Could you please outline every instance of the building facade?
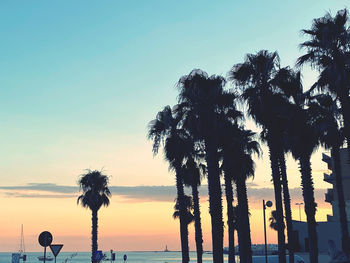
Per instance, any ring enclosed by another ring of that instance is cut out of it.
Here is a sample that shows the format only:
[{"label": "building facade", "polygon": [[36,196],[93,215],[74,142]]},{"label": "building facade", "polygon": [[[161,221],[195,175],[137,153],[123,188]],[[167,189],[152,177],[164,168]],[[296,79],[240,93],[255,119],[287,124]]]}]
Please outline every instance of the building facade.
[{"label": "building facade", "polygon": [[[332,157],[326,154],[322,154],[322,159],[327,165],[328,169],[332,172],[328,173],[324,173],[324,181],[332,185],[325,194],[325,202],[332,204],[332,215],[327,215],[327,221],[321,222],[317,222],[317,228],[319,252],[328,252],[328,240],[334,240],[337,249],[341,250],[341,231],[339,219],[338,197],[335,179],[335,175],[333,169],[334,165],[334,161]],[[340,157],[344,197],[346,205],[346,210],[349,229],[350,231],[350,164],[348,160],[348,153],[346,148],[340,149]],[[308,238],[307,223],[299,221],[293,220],[293,229],[295,230],[298,243],[298,247],[300,251],[307,252],[308,250]]]}]

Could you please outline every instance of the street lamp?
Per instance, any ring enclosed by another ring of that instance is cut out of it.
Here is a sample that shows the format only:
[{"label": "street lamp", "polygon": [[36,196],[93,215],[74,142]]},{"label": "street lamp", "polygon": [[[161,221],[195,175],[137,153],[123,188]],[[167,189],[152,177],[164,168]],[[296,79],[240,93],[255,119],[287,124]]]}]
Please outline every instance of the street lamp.
[{"label": "street lamp", "polygon": [[267,201],[266,204],[264,199],[263,202],[263,212],[264,226],[264,230],[265,246],[265,262],[268,263],[267,254],[267,245],[266,228],[266,218],[265,213],[266,207],[272,207],[272,203],[271,201]]},{"label": "street lamp", "polygon": [[302,203],[296,203],[294,204],[299,206],[299,218],[300,220],[298,221],[301,221],[301,213],[300,206],[304,204]]}]

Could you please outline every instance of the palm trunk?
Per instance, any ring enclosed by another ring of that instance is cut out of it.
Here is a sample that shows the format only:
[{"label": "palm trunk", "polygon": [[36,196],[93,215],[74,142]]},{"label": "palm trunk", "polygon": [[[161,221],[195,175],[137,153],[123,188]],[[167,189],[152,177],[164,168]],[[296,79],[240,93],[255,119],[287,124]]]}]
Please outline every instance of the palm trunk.
[{"label": "palm trunk", "polygon": [[276,208],[276,220],[278,235],[278,249],[279,263],[286,263],[286,252],[284,228],[283,215],[283,210],[281,190],[281,183],[279,167],[278,162],[278,154],[275,146],[273,140],[274,136],[272,134],[268,134],[268,144],[269,148],[270,162],[272,173],[272,177],[273,181],[275,198]]},{"label": "palm trunk", "polygon": [[234,238],[234,222],[233,201],[233,190],[231,176],[230,176],[228,171],[224,167],[225,171],[224,177],[225,183],[225,190],[227,205],[228,231],[229,246],[228,263],[235,263]]},{"label": "palm trunk", "polygon": [[220,175],[218,161],[217,145],[213,140],[213,138],[206,138],[205,142],[206,154],[206,160],[208,171],[208,181],[209,203],[209,212],[211,216],[212,236],[213,263],[223,263],[223,225],[222,202],[222,196],[220,180]]},{"label": "palm trunk", "polygon": [[176,180],[177,196],[179,204],[179,210],[180,232],[181,244],[182,258],[182,262],[184,263],[188,263],[189,261],[189,256],[188,235],[188,225],[186,221],[186,208],[184,202],[184,189],[182,177],[182,173],[180,168],[179,168],[177,169],[176,170]]},{"label": "palm trunk", "polygon": [[338,197],[338,201],[339,213],[341,230],[342,238],[342,248],[344,252],[345,252],[348,256],[350,252],[349,249],[349,233],[348,229],[347,216],[345,206],[345,202],[343,189],[342,178],[342,174],[340,162],[340,156],[339,147],[335,146],[334,146],[331,151],[331,155],[333,160],[334,170],[336,182],[336,188]]},{"label": "palm trunk", "polygon": [[311,174],[311,170],[310,155],[306,154],[299,159],[300,170],[302,178],[301,182],[302,184],[302,190],[304,201],[305,207],[305,211],[307,218],[308,231],[309,247],[309,251],[310,263],[318,263],[318,247],[317,232],[316,228],[317,224],[315,218],[316,208],[316,204],[314,198],[314,189],[313,182]]},{"label": "palm trunk", "polygon": [[348,154],[348,160],[350,164],[350,122],[350,106],[349,95],[345,92],[340,96],[341,110],[343,118],[344,132],[344,134],[346,138],[348,147],[347,146]]},{"label": "palm trunk", "polygon": [[289,261],[290,263],[294,263],[294,256],[295,242],[293,232],[292,218],[291,205],[290,195],[289,192],[287,175],[286,170],[285,157],[283,151],[281,151],[279,157],[279,163],[281,175],[283,190],[283,197],[287,229],[288,243],[289,257]]},{"label": "palm trunk", "polygon": [[93,263],[95,262],[93,258],[93,257],[95,253],[98,249],[98,241],[97,243],[98,237],[98,215],[97,217],[98,211],[95,209],[93,209],[92,212],[92,254],[91,258],[92,262]]},{"label": "palm trunk", "polygon": [[199,199],[198,188],[196,183],[195,182],[192,186],[192,192],[194,209],[195,227],[195,237],[196,245],[197,259],[197,263],[202,263],[203,247],[203,243],[202,232],[201,223],[200,210]]},{"label": "palm trunk", "polygon": [[240,262],[252,263],[251,237],[249,217],[249,212],[247,192],[246,184],[245,179],[245,175],[238,175],[236,182],[237,195],[238,207],[238,238],[239,246]]}]

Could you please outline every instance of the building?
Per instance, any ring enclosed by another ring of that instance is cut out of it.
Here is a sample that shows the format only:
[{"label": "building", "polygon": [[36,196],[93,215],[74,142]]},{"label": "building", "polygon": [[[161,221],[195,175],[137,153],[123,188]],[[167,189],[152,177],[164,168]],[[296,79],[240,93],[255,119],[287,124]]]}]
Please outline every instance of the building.
[{"label": "building", "polygon": [[[339,218],[338,199],[334,173],[332,172],[330,174],[324,173],[324,181],[331,184],[333,188],[329,188],[325,194],[325,201],[332,205],[332,215],[327,215],[327,221],[323,222],[317,222],[317,228],[319,252],[328,252],[328,240],[334,240],[337,249],[341,250],[341,234]],[[346,148],[340,150],[340,157],[344,195],[349,229],[350,231],[350,164],[348,161],[348,153]],[[308,251],[308,240],[307,223],[299,221],[293,220],[293,229],[295,230],[298,243],[299,251]],[[327,165],[329,170],[332,171],[333,166],[333,159],[326,154],[322,154],[322,159]]]}]

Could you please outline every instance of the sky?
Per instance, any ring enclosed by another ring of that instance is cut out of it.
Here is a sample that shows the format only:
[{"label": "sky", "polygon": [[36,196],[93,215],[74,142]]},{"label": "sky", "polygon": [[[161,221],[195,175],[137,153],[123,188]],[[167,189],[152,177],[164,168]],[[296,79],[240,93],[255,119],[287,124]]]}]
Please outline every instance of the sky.
[{"label": "sky", "polygon": [[[245,54],[265,49],[279,52],[282,66],[294,66],[296,59],[304,52],[297,47],[305,39],[300,31],[311,26],[312,19],[347,7],[348,1],[333,0],[287,1],[178,1],[156,0],[140,1],[104,0],[19,1],[0,1],[0,201],[2,205],[0,221],[0,251],[15,251],[19,249],[20,227],[23,223],[27,251],[41,251],[37,238],[41,231],[50,230],[54,237],[54,242],[65,244],[64,251],[88,251],[90,247],[91,213],[75,203],[79,192],[77,184],[79,176],[89,169],[103,170],[109,176],[113,195],[110,207],[99,210],[99,245],[102,250],[163,250],[167,244],[170,250],[180,250],[178,221],[172,219],[175,191],[175,180],[161,154],[154,158],[151,149],[152,144],[146,137],[148,124],[165,105],[175,105],[177,95],[176,84],[179,78],[195,68],[200,68],[211,74],[226,75],[232,66],[243,61]],[[256,175],[249,183],[252,229],[252,239],[255,244],[263,242],[261,198],[273,199],[271,177],[267,149],[263,146],[264,156],[256,161]],[[318,206],[317,220],[326,220],[326,214],[331,212],[330,205],[324,202],[324,191],[329,185],[321,180],[327,166],[321,162],[322,148],[312,158],[313,170]],[[293,218],[299,219],[299,209],[293,203],[301,201],[299,166],[289,157],[287,163],[290,186],[292,190]],[[206,182],[203,182],[201,203],[205,249],[210,249],[210,222]],[[312,84],[318,74],[305,66],[303,74],[305,88]],[[276,233],[268,229],[268,241],[276,242]],[[194,250],[193,226],[190,226],[190,248]],[[247,121],[247,128],[254,128],[251,122]]]}]

